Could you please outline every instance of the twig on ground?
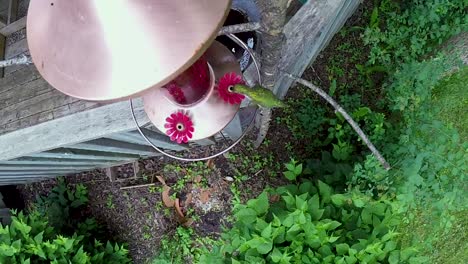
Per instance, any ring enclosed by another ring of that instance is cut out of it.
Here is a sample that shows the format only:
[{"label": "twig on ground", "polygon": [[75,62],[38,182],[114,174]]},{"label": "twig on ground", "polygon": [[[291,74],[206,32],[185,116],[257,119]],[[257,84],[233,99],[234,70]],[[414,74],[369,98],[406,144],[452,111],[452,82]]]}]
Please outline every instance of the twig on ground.
[{"label": "twig on ground", "polygon": [[0,61],[0,68],[7,67],[15,65],[19,65],[30,64],[32,63],[31,57],[30,57],[23,54],[16,57],[6,60]]},{"label": "twig on ground", "polygon": [[242,32],[256,31],[260,29],[261,27],[260,23],[258,22],[254,22],[250,23],[245,23],[233,25],[222,27],[218,33],[218,36],[229,34],[241,33]]},{"label": "twig on ground", "polygon": [[379,161],[386,170],[388,170],[391,168],[389,164],[380,153],[358,125],[346,111],[331,97],[324,91],[320,88],[316,86],[312,83],[301,78],[293,76],[293,75],[288,73],[284,73],[287,77],[292,79],[301,84],[311,89],[322,97],[340,113],[352,127],[369,148],[373,154]]},{"label": "twig on ground", "polygon": [[121,187],[120,190],[124,190],[136,188],[146,187],[153,186],[157,185],[154,183],[149,184],[135,185],[133,186]]}]

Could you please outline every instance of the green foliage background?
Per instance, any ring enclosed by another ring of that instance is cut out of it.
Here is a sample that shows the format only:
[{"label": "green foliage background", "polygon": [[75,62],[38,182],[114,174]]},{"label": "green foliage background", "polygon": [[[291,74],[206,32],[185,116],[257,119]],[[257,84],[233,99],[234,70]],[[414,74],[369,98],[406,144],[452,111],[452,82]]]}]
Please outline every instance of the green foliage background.
[{"label": "green foliage background", "polygon": [[48,197],[40,197],[35,209],[26,215],[21,212],[13,212],[12,223],[4,227],[0,225],[0,262],[5,264],[24,263],[72,263],[77,264],[100,263],[104,264],[113,263],[129,263],[128,251],[124,246],[105,240],[103,231],[94,220],[90,218],[80,221],[74,219],[69,215],[75,210],[80,210],[87,202],[87,189],[82,185],[78,184],[75,189],[68,189],[61,177],[59,183],[52,191]]},{"label": "green foliage background", "polygon": [[[304,160],[304,165],[293,160],[287,165],[286,178],[295,182],[305,178],[321,179],[313,183],[305,181],[311,188],[283,187],[235,207],[234,227],[226,232],[223,237],[227,245],[216,247],[212,254],[204,257],[202,263],[297,263],[354,263],[353,254],[342,249],[356,247],[352,229],[345,229],[345,222],[364,228],[360,242],[366,254],[361,254],[356,261],[362,263],[468,263],[467,228],[468,159],[467,124],[467,67],[461,65],[456,53],[448,55],[441,52],[440,46],[451,37],[468,29],[467,0],[394,1],[375,1],[374,9],[368,12],[369,24],[365,27],[344,28],[340,33],[342,37],[350,36],[361,30],[361,40],[368,50],[355,43],[346,40],[336,48],[338,52],[328,61],[329,94],[336,97],[359,123],[391,164],[392,169],[387,171],[371,156],[349,125],[329,108],[309,90],[301,87],[302,97],[288,100],[288,106],[276,121],[287,126],[297,141],[307,146],[299,152],[292,151],[295,159]],[[379,203],[392,215],[377,215],[380,222],[385,224],[384,232],[373,224],[363,212]],[[323,221],[339,223],[333,230],[328,230],[318,239],[320,246],[310,245],[312,231],[323,225]],[[323,196],[316,184],[330,186],[328,190],[348,202],[343,204]],[[313,209],[309,205],[316,194],[321,206]],[[280,202],[269,202],[272,193],[280,193]],[[313,217],[320,210],[336,212]],[[356,69],[343,69],[342,65],[356,64]],[[387,242],[392,244],[392,250],[385,250]],[[362,204],[356,205],[355,197],[360,197]],[[350,219],[341,218],[349,211]],[[370,96],[375,100],[363,100]]]}]

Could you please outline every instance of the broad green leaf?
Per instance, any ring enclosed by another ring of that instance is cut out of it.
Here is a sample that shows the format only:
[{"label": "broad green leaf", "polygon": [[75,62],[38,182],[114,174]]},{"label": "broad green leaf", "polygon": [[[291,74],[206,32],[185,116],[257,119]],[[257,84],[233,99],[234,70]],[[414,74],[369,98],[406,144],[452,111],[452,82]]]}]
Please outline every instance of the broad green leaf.
[{"label": "broad green leaf", "polygon": [[257,218],[255,224],[255,229],[260,232],[261,232],[269,226],[267,225],[271,225],[271,222],[270,224],[266,222],[266,221],[261,218]]},{"label": "broad green leaf", "polygon": [[354,205],[359,208],[360,208],[364,207],[365,203],[365,201],[363,199],[359,198],[353,198],[352,200]]},{"label": "broad green leaf", "polygon": [[330,202],[330,199],[332,194],[332,190],[330,186],[326,184],[319,180],[318,182],[318,186],[321,200],[322,200],[322,204]]},{"label": "broad green leaf", "polygon": [[330,247],[328,245],[324,245],[319,248],[318,252],[324,257],[328,256],[333,255],[333,252],[332,252]]},{"label": "broad green leaf", "polygon": [[342,207],[345,203],[347,199],[347,197],[345,195],[341,194],[335,194],[331,196],[331,200],[335,206]]},{"label": "broad green leaf", "polygon": [[247,242],[247,243],[250,247],[255,249],[261,254],[266,254],[272,250],[273,244],[272,240],[261,237],[256,237],[248,241]]},{"label": "broad green leaf", "polygon": [[313,183],[312,182],[307,180],[301,184],[300,184],[299,188],[299,192],[302,193],[306,193],[313,194],[317,191]]},{"label": "broad green leaf", "polygon": [[349,249],[349,245],[345,243],[340,243],[340,244],[335,245],[336,249],[338,255],[343,255],[347,254]]},{"label": "broad green leaf", "polygon": [[274,213],[273,216],[272,226],[277,227],[281,226],[281,222],[280,218],[278,218]]},{"label": "broad green leaf", "polygon": [[352,116],[357,119],[360,119],[370,113],[371,113],[371,112],[370,108],[366,107],[361,107],[358,109],[354,112],[353,112]]},{"label": "broad green leaf", "polygon": [[417,251],[415,248],[411,247],[407,248],[406,248],[400,251],[400,257],[402,261],[407,261],[410,257],[414,256]]},{"label": "broad green leaf", "polygon": [[274,240],[275,244],[279,244],[284,242],[285,240],[286,227],[282,226],[273,231],[272,237]]},{"label": "broad green leaf", "polygon": [[361,218],[363,223],[367,225],[372,225],[372,213],[366,208],[364,208],[361,213]]},{"label": "broad green leaf", "polygon": [[345,257],[346,263],[347,264],[353,264],[357,263],[358,259],[356,257],[352,256],[347,256]]},{"label": "broad green leaf", "polygon": [[308,201],[308,208],[310,212],[319,210],[320,206],[320,201],[318,193],[313,196]]},{"label": "broad green leaf", "polygon": [[36,244],[41,244],[43,240],[43,234],[44,232],[43,231],[41,232],[34,237],[34,242],[35,240]]},{"label": "broad green leaf", "polygon": [[0,257],[3,256],[11,257],[11,256],[15,255],[18,251],[17,249],[11,246],[7,245],[3,243],[1,244],[0,245]]},{"label": "broad green leaf", "polygon": [[238,211],[235,215],[238,220],[245,224],[250,224],[256,221],[257,217],[257,212],[253,209],[249,208],[245,208]]},{"label": "broad green leaf", "polygon": [[257,215],[261,215],[265,214],[268,210],[269,208],[269,204],[268,195],[266,192],[262,192],[257,199],[253,199],[248,202],[247,205],[250,209],[251,208],[257,212]]},{"label": "broad green leaf", "polygon": [[325,210],[323,209],[318,209],[320,210],[315,210],[310,212],[310,213],[312,220],[317,221],[321,219]]},{"label": "broad green leaf", "polygon": [[302,211],[303,212],[307,210],[307,203],[305,199],[302,199],[304,198],[300,196],[296,196],[295,199],[296,204],[296,208]]},{"label": "broad green leaf", "polygon": [[328,241],[329,243],[333,243],[339,239],[339,235],[338,237],[332,236],[330,237],[329,237]]},{"label": "broad green leaf", "polygon": [[271,258],[274,263],[279,263],[282,258],[283,255],[280,250],[276,248],[275,247],[270,255]]},{"label": "broad green leaf", "polygon": [[301,223],[301,225],[306,223],[307,221],[307,219],[304,213],[305,212],[301,212],[299,215],[297,220],[300,225]]},{"label": "broad green leaf", "polygon": [[15,241],[11,244],[11,248],[12,247],[18,252],[20,252],[22,247],[22,241],[19,239]]},{"label": "broad green leaf", "polygon": [[296,179],[297,177],[297,176],[294,172],[290,171],[287,171],[283,172],[283,174],[287,179],[292,181]]},{"label": "broad green leaf", "polygon": [[304,165],[301,164],[297,165],[294,169],[294,174],[298,175],[298,176],[302,174],[303,166]]},{"label": "broad green leaf", "polygon": [[271,223],[261,232],[261,236],[264,238],[271,238],[272,234],[272,228]]},{"label": "broad green leaf", "polygon": [[293,208],[294,208],[296,202],[294,197],[289,194],[282,196],[282,198],[285,202],[288,208],[288,209]]},{"label": "broad green leaf", "polygon": [[331,82],[329,90],[329,95],[333,97],[337,87],[337,84],[336,79],[333,79]]},{"label": "broad green leaf", "polygon": [[31,227],[21,221],[14,219],[12,222],[12,227],[19,231],[26,237],[29,233],[31,231]]},{"label": "broad green leaf", "polygon": [[399,256],[400,254],[399,250],[395,250],[395,251],[390,252],[388,260],[389,262],[389,264],[397,264],[401,262],[399,262],[400,258]]}]

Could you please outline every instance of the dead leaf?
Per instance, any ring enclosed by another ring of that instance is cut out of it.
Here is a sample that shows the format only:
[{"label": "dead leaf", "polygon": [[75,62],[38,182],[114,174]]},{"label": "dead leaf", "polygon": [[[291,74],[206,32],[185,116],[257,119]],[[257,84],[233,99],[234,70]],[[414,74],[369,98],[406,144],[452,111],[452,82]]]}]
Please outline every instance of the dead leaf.
[{"label": "dead leaf", "polygon": [[194,178],[194,183],[200,183],[202,179],[202,176],[199,175]]},{"label": "dead leaf", "polygon": [[184,207],[188,207],[188,206],[192,201],[193,196],[192,193],[191,193],[187,194],[187,195],[186,199],[184,203]]},{"label": "dead leaf", "polygon": [[185,227],[190,227],[193,223],[194,222],[192,218],[190,218],[186,220],[183,224]]},{"label": "dead leaf", "polygon": [[162,194],[162,198],[163,202],[166,207],[174,207],[175,202],[174,199],[171,198],[169,193],[170,193],[171,188],[169,186],[165,185],[164,184]]},{"label": "dead leaf", "polygon": [[211,189],[202,189],[200,195],[200,201],[203,203],[207,203],[209,200],[210,199],[210,195],[212,191]]},{"label": "dead leaf", "polygon": [[269,198],[270,203],[278,202],[280,200],[280,196],[278,195],[271,195]]},{"label": "dead leaf", "polygon": [[163,185],[166,185],[166,183],[163,177],[159,175],[155,177],[159,180],[158,181]]},{"label": "dead leaf", "polygon": [[206,164],[208,168],[213,169],[215,166],[214,159],[209,159]]},{"label": "dead leaf", "polygon": [[175,208],[177,213],[180,217],[182,222],[184,222],[185,218],[185,217],[180,206],[180,201],[177,197],[175,200]]}]

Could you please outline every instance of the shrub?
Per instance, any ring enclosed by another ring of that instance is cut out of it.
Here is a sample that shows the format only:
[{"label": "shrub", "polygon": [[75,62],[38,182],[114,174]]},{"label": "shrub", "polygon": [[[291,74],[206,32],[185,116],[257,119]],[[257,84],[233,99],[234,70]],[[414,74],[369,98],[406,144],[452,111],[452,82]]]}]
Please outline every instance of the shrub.
[{"label": "shrub", "polygon": [[234,213],[235,219],[234,227],[222,235],[224,245],[214,250],[212,254],[204,256],[201,260],[205,263],[376,263],[380,262],[397,263],[404,263],[412,258],[413,263],[419,260],[411,256],[416,252],[416,248],[408,248],[400,250],[396,241],[397,234],[393,230],[399,223],[399,216],[395,214],[388,201],[383,200],[375,201],[359,193],[335,194],[331,187],[320,181],[316,184],[306,181],[299,185],[289,185],[278,188],[269,193],[264,192],[257,198],[248,201],[246,205],[239,205]]},{"label": "shrub", "polygon": [[466,16],[466,10],[468,6],[467,1],[463,0],[412,0],[400,2],[389,0],[381,0],[379,6],[375,8],[371,20],[371,24],[366,28],[363,39],[371,48],[369,59],[369,64],[379,64],[389,66],[407,62],[415,60],[435,51],[435,48],[452,36],[468,29],[468,16]]},{"label": "shrub", "polygon": [[109,241],[104,243],[95,238],[97,234],[104,234],[93,219],[87,219],[79,221],[70,217],[71,209],[77,209],[83,206],[88,201],[86,188],[82,185],[77,185],[76,189],[72,190],[67,188],[63,180],[59,178],[59,184],[53,189],[48,197],[41,197],[33,210],[27,215],[13,212],[12,223],[4,227],[0,225],[0,263],[84,263],[100,263],[104,264],[113,263],[129,263],[128,252],[123,246]]},{"label": "shrub", "polygon": [[104,244],[96,239],[92,244],[86,243],[85,236],[81,234],[75,233],[71,236],[63,236],[56,233],[54,229],[48,223],[45,217],[35,211],[26,216],[22,213],[14,213],[11,225],[4,227],[0,226],[0,263],[86,263],[129,263],[130,261],[127,256],[128,251],[122,246],[108,242]]}]

